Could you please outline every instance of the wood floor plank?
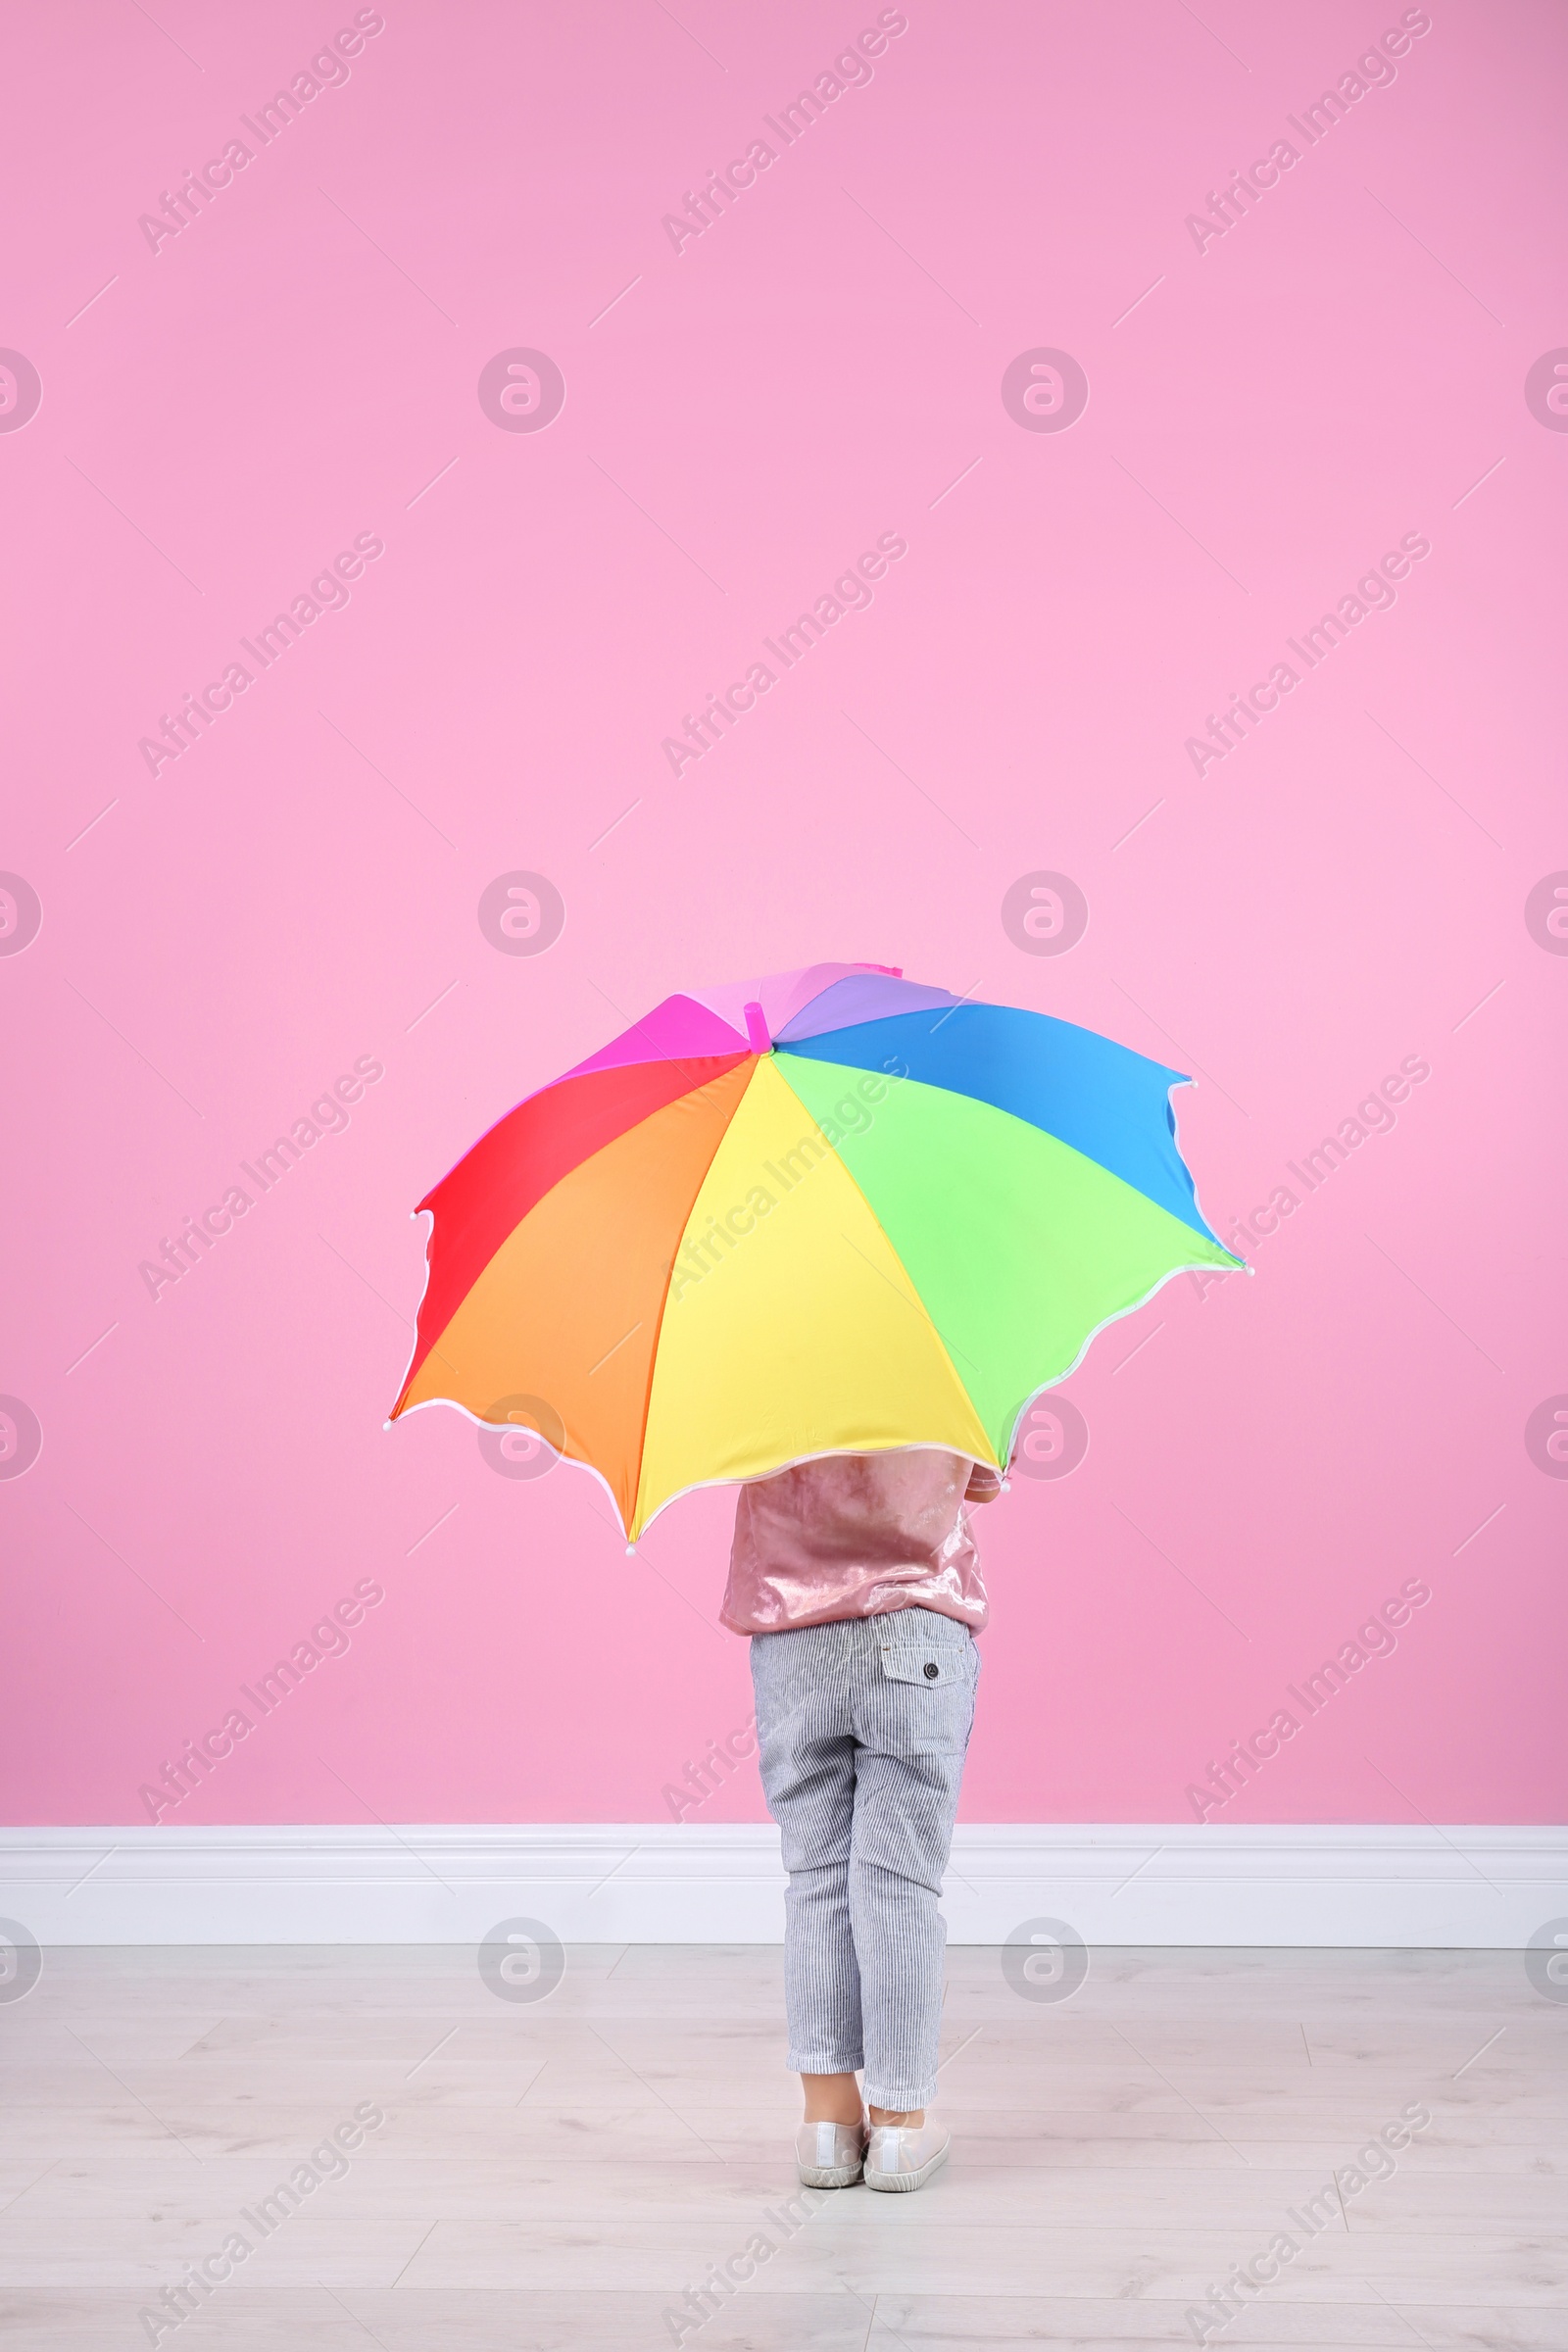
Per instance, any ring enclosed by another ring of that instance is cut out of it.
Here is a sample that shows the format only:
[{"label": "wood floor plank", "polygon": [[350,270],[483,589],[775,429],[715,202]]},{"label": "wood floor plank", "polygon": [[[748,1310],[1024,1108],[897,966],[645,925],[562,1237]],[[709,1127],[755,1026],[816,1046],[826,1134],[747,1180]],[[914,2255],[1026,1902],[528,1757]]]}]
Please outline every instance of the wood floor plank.
[{"label": "wood floor plank", "polygon": [[[431,2294],[355,2286],[338,2295],[327,2289],[243,2290],[206,2308],[165,2340],[187,2352],[365,2352],[374,2344],[384,2352],[670,2352],[669,2298],[659,2293],[618,2292],[584,2283],[572,2289],[523,2293],[471,2290]],[[865,2352],[869,2315],[863,2302],[839,2287],[831,2292],[752,2299],[735,2315],[721,2309],[692,2342],[703,2352]],[[0,2297],[0,2333],[8,2352],[123,2352],[145,2338],[124,2299],[101,2295],[39,2300]],[[895,2337],[877,2337],[877,2352],[901,2352]]]}]

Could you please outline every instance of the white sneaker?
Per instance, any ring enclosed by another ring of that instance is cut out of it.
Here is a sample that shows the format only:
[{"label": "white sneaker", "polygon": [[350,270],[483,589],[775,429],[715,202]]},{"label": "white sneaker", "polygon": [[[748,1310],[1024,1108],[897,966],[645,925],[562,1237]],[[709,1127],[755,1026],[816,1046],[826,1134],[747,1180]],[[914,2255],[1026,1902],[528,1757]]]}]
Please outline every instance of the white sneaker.
[{"label": "white sneaker", "polygon": [[872,2128],[864,2160],[863,2177],[866,2187],[882,2191],[917,2191],[948,2159],[952,2134],[941,2125],[928,2119],[922,2126],[881,2126]]},{"label": "white sneaker", "polygon": [[859,2124],[803,2123],[796,2132],[797,2173],[802,2183],[822,2189],[850,2186],[861,2179],[866,2139],[866,2127],[863,2121]]}]

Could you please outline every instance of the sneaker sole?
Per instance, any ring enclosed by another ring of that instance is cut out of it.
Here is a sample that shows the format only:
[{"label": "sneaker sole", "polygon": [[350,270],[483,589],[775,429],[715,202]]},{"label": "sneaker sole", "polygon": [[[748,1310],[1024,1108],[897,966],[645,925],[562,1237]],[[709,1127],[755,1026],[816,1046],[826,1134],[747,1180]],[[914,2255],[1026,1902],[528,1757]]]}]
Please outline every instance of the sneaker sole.
[{"label": "sneaker sole", "polygon": [[857,2163],[854,2167],[818,2168],[797,2164],[798,2178],[802,2184],[818,2188],[840,2188],[858,2183],[862,2178],[862,2166]]},{"label": "sneaker sole", "polygon": [[920,2189],[946,2162],[950,2151],[946,2145],[922,2167],[911,2173],[883,2174],[864,2167],[863,2179],[866,2187],[881,2192],[908,2192]]}]

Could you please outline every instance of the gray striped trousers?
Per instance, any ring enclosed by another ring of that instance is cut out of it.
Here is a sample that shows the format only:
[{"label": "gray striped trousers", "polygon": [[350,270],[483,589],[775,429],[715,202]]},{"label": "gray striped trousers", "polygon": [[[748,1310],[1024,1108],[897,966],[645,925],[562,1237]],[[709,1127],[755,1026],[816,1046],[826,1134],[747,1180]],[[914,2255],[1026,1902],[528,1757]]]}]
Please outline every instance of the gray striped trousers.
[{"label": "gray striped trousers", "polygon": [[967,1626],[921,1607],[752,1637],[751,1649],[761,1779],[787,1869],[785,1966],[790,2070],[808,2075],[863,2070],[866,2103],[896,2111],[924,2107],[935,2095],[946,1930],[938,1905],[974,1710],[980,1652]]}]

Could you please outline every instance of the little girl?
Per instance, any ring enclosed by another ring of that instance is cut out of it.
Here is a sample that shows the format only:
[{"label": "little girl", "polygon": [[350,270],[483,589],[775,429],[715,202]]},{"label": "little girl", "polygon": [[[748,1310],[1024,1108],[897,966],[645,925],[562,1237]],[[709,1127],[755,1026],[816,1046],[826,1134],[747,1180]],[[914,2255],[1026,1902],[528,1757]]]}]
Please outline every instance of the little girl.
[{"label": "little girl", "polygon": [[[963,1503],[990,1501],[1002,1486],[998,1472],[944,1449],[920,1447],[815,1458],[742,1488],[722,1622],[750,1636],[760,1772],[787,1869],[785,1975],[791,2068],[802,2075],[806,2118],[796,2136],[799,2179],[809,2186],[918,2190],[947,2158],[951,2135],[925,2113],[935,2090],[946,1932],[938,1906],[975,1702],[979,1658],[974,1639],[989,1609]],[[865,2110],[856,2076],[863,2066]]]}]

